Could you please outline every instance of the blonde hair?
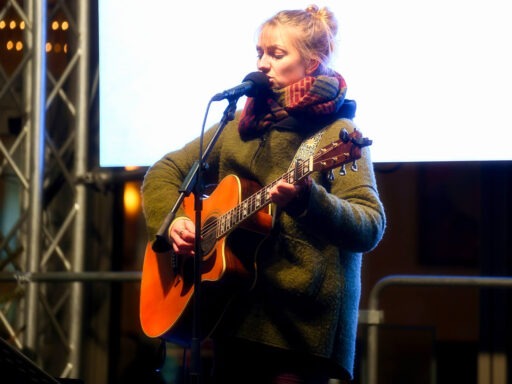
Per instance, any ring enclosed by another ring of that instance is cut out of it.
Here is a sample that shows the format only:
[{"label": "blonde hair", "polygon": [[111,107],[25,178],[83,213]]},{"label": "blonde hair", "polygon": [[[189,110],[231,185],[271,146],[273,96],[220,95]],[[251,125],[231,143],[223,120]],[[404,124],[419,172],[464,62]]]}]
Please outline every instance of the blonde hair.
[{"label": "blonde hair", "polygon": [[316,60],[320,64],[314,74],[330,74],[329,64],[336,48],[336,37],[338,30],[338,23],[333,13],[326,7],[320,8],[315,5],[310,5],[304,10],[287,10],[281,11],[263,23],[260,29],[260,33],[269,27],[273,28],[281,26],[290,27],[294,28],[297,33],[294,43],[304,60],[308,63]]}]

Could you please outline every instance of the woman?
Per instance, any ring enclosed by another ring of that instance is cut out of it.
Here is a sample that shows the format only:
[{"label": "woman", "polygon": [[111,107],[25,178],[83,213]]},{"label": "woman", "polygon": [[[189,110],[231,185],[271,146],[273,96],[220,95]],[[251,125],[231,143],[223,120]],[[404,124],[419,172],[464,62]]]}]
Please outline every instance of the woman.
[{"label": "woman", "polygon": [[[273,185],[268,194],[274,208],[272,230],[254,250],[258,278],[251,290],[240,294],[231,302],[212,336],[215,345],[214,376],[217,383],[327,383],[330,377],[349,381],[353,375],[362,254],[376,247],[383,235],[385,227],[385,212],[379,198],[368,147],[363,148],[357,172],[347,171],[346,175],[332,178],[325,172],[315,172],[294,184],[283,180],[271,184],[287,172],[302,142],[313,136],[317,142],[315,151],[337,140],[341,129],[353,131],[351,103],[345,99],[346,87],[343,77],[328,66],[334,50],[337,22],[330,10],[312,5],[305,10],[281,11],[261,26],[257,47],[257,68],[269,78],[271,91],[267,97],[248,98],[244,110],[228,123],[208,159],[207,180],[218,182],[230,174],[255,181],[262,186]],[[150,239],[154,239],[157,231],[178,195],[178,190],[198,155],[199,141],[195,139],[181,150],[168,154],[149,169],[143,184],[143,201]],[[193,254],[195,242],[195,224],[182,211],[169,227],[169,241],[175,253],[181,257]],[[215,130],[211,128],[206,135],[206,143]]]}]

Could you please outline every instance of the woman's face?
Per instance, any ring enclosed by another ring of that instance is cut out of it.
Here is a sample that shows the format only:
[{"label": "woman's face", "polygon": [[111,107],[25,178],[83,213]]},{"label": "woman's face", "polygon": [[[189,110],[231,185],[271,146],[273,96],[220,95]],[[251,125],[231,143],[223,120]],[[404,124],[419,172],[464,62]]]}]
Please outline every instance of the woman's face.
[{"label": "woman's face", "polygon": [[267,75],[272,88],[282,88],[299,80],[311,73],[306,66],[302,57],[293,43],[294,36],[293,31],[288,28],[275,28],[267,27],[261,32],[257,45],[257,50],[258,56],[257,65],[258,69]]}]

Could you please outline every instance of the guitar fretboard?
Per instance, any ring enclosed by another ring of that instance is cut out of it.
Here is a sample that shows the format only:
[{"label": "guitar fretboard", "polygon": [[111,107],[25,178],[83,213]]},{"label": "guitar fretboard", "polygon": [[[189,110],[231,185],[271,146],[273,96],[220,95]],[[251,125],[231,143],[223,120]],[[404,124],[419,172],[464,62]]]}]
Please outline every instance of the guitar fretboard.
[{"label": "guitar fretboard", "polygon": [[312,172],[312,166],[313,156],[310,159],[297,163],[295,167],[274,181],[245,199],[239,204],[219,217],[217,222],[216,235],[219,238],[225,235],[236,226],[264,207],[271,203],[269,196],[270,191],[279,181],[283,180],[292,185],[308,175]]}]

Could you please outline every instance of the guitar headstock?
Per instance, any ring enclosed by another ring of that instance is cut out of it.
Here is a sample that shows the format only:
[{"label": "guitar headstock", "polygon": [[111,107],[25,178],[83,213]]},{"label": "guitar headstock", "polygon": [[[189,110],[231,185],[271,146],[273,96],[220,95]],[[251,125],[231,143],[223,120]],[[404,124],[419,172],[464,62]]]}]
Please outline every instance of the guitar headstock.
[{"label": "guitar headstock", "polygon": [[314,157],[313,162],[313,171],[322,171],[331,170],[341,165],[340,175],[346,174],[344,165],[348,163],[352,162],[352,170],[357,172],[357,166],[356,161],[361,158],[361,148],[372,145],[372,140],[363,137],[361,131],[355,130],[349,134],[344,128],[340,133],[340,139],[320,149]]}]

